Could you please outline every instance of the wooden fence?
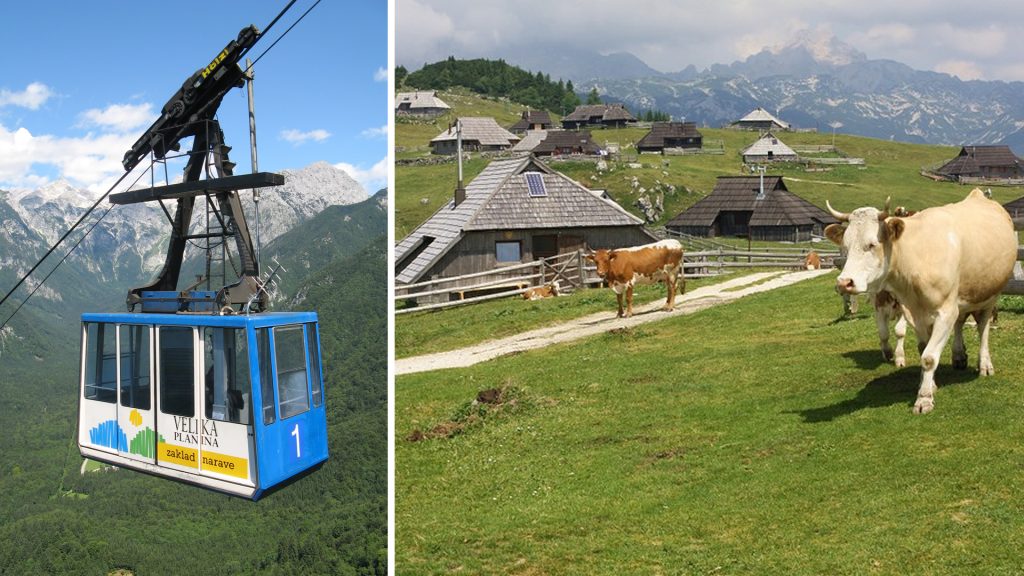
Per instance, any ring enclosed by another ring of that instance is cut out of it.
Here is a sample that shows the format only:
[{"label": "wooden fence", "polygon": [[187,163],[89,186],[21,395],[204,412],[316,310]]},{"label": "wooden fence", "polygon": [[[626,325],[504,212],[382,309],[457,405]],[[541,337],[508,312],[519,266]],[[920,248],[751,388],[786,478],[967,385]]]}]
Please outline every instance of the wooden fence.
[{"label": "wooden fence", "polygon": [[[558,282],[561,292],[571,292],[578,288],[600,286],[604,281],[596,274],[596,267],[588,262],[582,250],[536,261],[454,277],[443,278],[395,287],[396,314],[445,308],[520,295],[532,287]],[[764,249],[749,251],[728,247],[718,247],[713,249],[684,252],[683,272],[685,278],[698,278],[719,275],[732,269],[751,268],[769,268],[802,269],[807,250],[795,248]],[[823,266],[830,266],[838,251],[820,252]],[[399,308],[398,303],[407,303]]]},{"label": "wooden fence", "polygon": [[[395,286],[396,314],[442,308],[519,295],[533,287],[558,282],[560,289],[570,291],[583,285],[587,282],[582,250],[535,261],[455,277],[439,278],[419,283]],[[403,308],[397,308],[398,302],[407,302],[413,305]]]}]

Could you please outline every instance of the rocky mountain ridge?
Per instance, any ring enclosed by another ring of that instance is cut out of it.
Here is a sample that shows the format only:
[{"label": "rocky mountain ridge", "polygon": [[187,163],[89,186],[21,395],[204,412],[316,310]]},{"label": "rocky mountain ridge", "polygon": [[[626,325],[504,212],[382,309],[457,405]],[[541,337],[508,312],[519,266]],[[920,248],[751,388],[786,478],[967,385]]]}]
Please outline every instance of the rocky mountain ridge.
[{"label": "rocky mountain ridge", "polygon": [[[170,225],[158,203],[150,203],[116,206],[103,202],[78,230],[67,239],[57,253],[62,255],[92,226],[90,232],[67,260],[67,265],[84,275],[120,288],[146,282],[158,271],[164,261]],[[99,197],[59,179],[36,190],[17,190],[0,193],[0,266],[6,292],[13,284]],[[323,161],[298,170],[283,170],[285,185],[263,190],[260,196],[260,242],[265,245],[317,215],[329,206],[353,204],[368,199],[366,191],[344,171]],[[256,228],[252,195],[243,190],[242,196],[250,228]],[[52,286],[48,282],[49,291],[39,291],[37,297],[59,300],[61,291],[69,286]],[[192,229],[202,226],[201,206],[197,205]],[[173,205],[169,203],[167,208],[173,212]]]}]

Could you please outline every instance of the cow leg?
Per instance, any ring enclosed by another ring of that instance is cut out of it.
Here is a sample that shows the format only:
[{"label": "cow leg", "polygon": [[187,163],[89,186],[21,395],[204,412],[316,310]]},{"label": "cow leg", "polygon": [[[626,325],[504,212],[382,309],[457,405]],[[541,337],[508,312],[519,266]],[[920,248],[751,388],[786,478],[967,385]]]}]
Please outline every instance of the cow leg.
[{"label": "cow leg", "polygon": [[[940,310],[933,324],[930,328],[930,336],[921,356],[922,378],[917,398],[913,410],[914,414],[924,414],[930,412],[934,407],[934,396],[936,388],[934,374],[938,366],[941,353],[958,319],[958,311],[955,304]],[[915,320],[915,326],[919,323]]]},{"label": "cow leg", "polygon": [[874,314],[879,337],[881,350],[885,362],[893,360],[893,351],[889,344],[889,311],[886,307],[880,306],[876,306]]},{"label": "cow leg", "polygon": [[994,314],[994,308],[991,308],[975,313],[980,342],[979,353],[979,371],[980,375],[987,376],[994,375],[994,367],[991,361],[989,349],[989,332]]},{"label": "cow leg", "polygon": [[917,346],[920,355],[923,355],[926,347],[931,338],[932,329],[932,325],[930,324],[920,322],[915,319],[914,322],[915,333],[917,337]]},{"label": "cow leg", "polygon": [[665,309],[667,311],[674,311],[674,306],[676,287],[676,279],[674,275],[670,275],[666,277],[666,282],[668,290],[667,299]]},{"label": "cow leg", "polygon": [[626,316],[627,318],[632,316],[633,288],[633,285],[629,284],[626,289]]},{"label": "cow leg", "polygon": [[618,308],[617,317],[621,318],[624,316],[623,305],[623,295],[621,291],[615,291],[616,295]]},{"label": "cow leg", "polygon": [[894,328],[894,333],[896,337],[896,343],[894,353],[894,363],[897,368],[902,368],[906,366],[906,361],[904,348],[905,344],[905,338],[907,331],[907,319],[905,314],[900,313],[899,317]]},{"label": "cow leg", "polygon": [[952,349],[952,364],[954,369],[962,370],[967,368],[968,362],[968,357],[963,339],[963,325],[968,315],[964,314],[957,319],[954,327]]}]

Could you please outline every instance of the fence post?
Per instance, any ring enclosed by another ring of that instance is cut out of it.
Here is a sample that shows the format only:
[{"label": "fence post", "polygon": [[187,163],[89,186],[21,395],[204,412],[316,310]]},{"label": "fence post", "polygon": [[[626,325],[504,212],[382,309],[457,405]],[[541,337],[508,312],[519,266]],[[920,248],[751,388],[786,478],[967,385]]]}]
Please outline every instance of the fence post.
[{"label": "fence post", "polygon": [[583,256],[582,249],[577,249],[576,259],[577,261],[577,268],[579,280],[579,287],[581,288],[585,287],[585,281],[583,265]]}]

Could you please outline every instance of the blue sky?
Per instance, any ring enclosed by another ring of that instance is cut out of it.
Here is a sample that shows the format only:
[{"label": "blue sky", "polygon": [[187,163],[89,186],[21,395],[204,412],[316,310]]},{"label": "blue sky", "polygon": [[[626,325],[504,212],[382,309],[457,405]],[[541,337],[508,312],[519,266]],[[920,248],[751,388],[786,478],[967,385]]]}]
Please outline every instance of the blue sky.
[{"label": "blue sky", "polygon": [[[120,158],[157,116],[167,100],[194,71],[205,66],[245,26],[252,24],[262,30],[286,4],[286,0],[266,1],[89,2],[36,0],[0,3],[0,22],[4,23],[4,52],[0,59],[0,189],[34,188],[60,178],[94,191],[104,190],[123,173]],[[343,168],[372,193],[386,185],[388,102],[387,77],[387,0],[324,0],[256,65],[255,98],[260,170],[298,169],[321,160]],[[250,171],[246,90],[236,88],[226,96],[218,114],[239,173]],[[300,0],[248,54],[256,59],[314,0]]]}]

